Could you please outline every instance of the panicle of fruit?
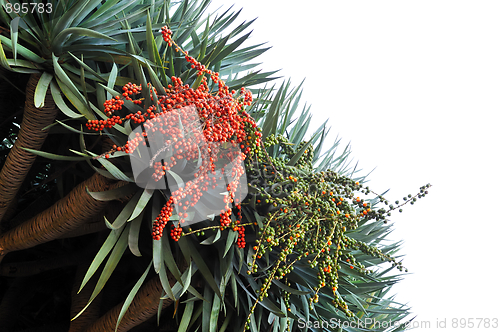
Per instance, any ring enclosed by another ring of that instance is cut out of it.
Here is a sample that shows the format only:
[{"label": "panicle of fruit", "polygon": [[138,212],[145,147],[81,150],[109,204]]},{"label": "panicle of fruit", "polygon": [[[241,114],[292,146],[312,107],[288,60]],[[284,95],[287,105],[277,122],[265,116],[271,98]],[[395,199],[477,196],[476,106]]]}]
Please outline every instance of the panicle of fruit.
[{"label": "panicle of fruit", "polygon": [[[159,130],[171,135],[165,143],[170,144],[175,143],[175,152],[171,159],[160,162],[151,162],[154,172],[152,176],[155,181],[159,181],[182,158],[192,160],[197,158],[201,140],[207,142],[205,148],[211,156],[210,160],[204,160],[194,180],[186,183],[182,193],[179,189],[173,193],[154,222],[152,235],[154,239],[160,239],[173,211],[173,204],[184,207],[178,213],[180,218],[178,225],[173,225],[170,234],[174,240],[178,240],[182,234],[182,224],[187,216],[186,210],[197,202],[206,190],[212,188],[216,184],[208,182],[214,181],[205,174],[215,169],[219,143],[228,143],[234,147],[238,147],[241,152],[240,156],[233,156],[240,162],[260,149],[262,136],[254,120],[243,108],[252,104],[252,93],[244,88],[230,91],[228,87],[217,72],[212,71],[192,57],[172,40],[172,31],[165,25],[160,31],[165,41],[170,47],[174,46],[176,51],[185,55],[185,59],[200,76],[207,74],[213,82],[218,85],[218,91],[214,94],[210,93],[206,77],[202,77],[200,84],[194,89],[177,77],[171,77],[172,83],[164,87],[164,91],[158,91],[148,83],[151,101],[157,99],[158,103],[153,103],[146,110],[119,116],[127,100],[141,106],[145,100],[141,97],[143,87],[129,82],[122,89],[122,94],[104,102],[104,113],[109,117],[104,120],[89,120],[86,125],[89,130],[101,131],[129,120],[135,124],[144,124],[144,130],[142,135],[138,133],[123,146],[115,146],[109,151],[99,157],[110,158],[117,150],[132,154],[140,144],[146,145],[146,130]],[[232,203],[235,203],[238,210],[239,199],[234,197],[239,178],[244,174],[244,169],[236,167],[234,179],[228,186],[229,194],[225,199],[226,208],[220,211],[220,228],[224,229],[231,226]],[[163,115],[168,114],[179,114],[184,129],[202,128],[203,138],[195,135],[186,139],[180,131],[175,131]],[[245,247],[244,226],[238,226],[238,247]],[[187,106],[195,106],[198,120],[186,111]],[[238,212],[238,225],[242,214]],[[191,201],[186,201],[186,197],[191,197]]]}]

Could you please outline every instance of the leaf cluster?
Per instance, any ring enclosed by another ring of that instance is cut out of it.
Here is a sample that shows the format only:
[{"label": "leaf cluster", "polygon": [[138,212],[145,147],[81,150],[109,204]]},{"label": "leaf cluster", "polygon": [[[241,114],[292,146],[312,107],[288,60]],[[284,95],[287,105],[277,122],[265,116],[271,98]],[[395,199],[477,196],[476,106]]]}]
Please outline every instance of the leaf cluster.
[{"label": "leaf cluster", "polygon": [[[62,116],[51,128],[53,135],[62,132],[76,138],[70,143],[64,142],[53,152],[31,151],[56,163],[69,161],[82,164],[88,170],[112,179],[129,182],[126,186],[106,192],[88,194],[98,200],[108,201],[120,199],[126,202],[114,220],[105,220],[109,233],[85,275],[79,291],[86,287],[93,276],[98,279],[87,305],[75,318],[87,308],[104,288],[127,250],[149,265],[132,287],[121,309],[116,328],[150,273],[159,278],[164,291],[163,300],[174,300],[178,331],[234,331],[248,328],[252,331],[298,331],[300,323],[359,321],[369,318],[378,321],[401,321],[409,315],[408,308],[387,297],[390,287],[402,278],[393,271],[401,266],[397,254],[401,243],[386,244],[385,239],[392,229],[385,223],[388,212],[375,206],[386,201],[381,195],[363,200],[372,210],[363,215],[366,208],[354,202],[337,206],[331,203],[331,197],[353,200],[355,192],[372,193],[365,185],[367,175],[361,176],[356,166],[350,168],[349,145],[339,152],[340,140],[329,143],[326,121],[306,140],[312,116],[307,105],[300,112],[301,85],[292,89],[290,80],[279,87],[255,89],[254,103],[245,110],[258,122],[265,144],[259,148],[255,158],[246,162],[250,194],[242,205],[243,223],[247,228],[247,247],[236,247],[238,233],[230,229],[221,231],[215,216],[184,230],[185,235],[176,243],[166,236],[154,242],[150,237],[152,224],[168,197],[167,192],[138,188],[134,183],[128,159],[124,153],[115,153],[110,159],[98,158],[106,141],[122,146],[134,128],[130,121],[103,131],[101,136],[82,129],[83,120],[108,119],[104,112],[104,102],[119,94],[118,88],[130,82],[161,91],[176,77],[195,89],[202,80],[175,48],[166,46],[158,29],[167,24],[173,32],[175,42],[202,64],[223,76],[227,86],[235,90],[271,81],[275,72],[250,72],[258,65],[249,62],[268,49],[261,45],[243,46],[250,34],[246,32],[252,22],[244,22],[228,33],[226,28],[237,19],[239,12],[208,13],[209,0],[176,2],[147,0],[57,0],[51,13],[0,14],[3,24],[9,27],[8,33],[0,36],[0,60],[3,67],[13,72],[41,75],[35,94],[35,105],[41,107],[50,91]],[[285,227],[308,224],[296,243],[284,240],[290,233]],[[320,272],[331,261],[334,265],[334,279],[329,279]],[[139,106],[127,101],[121,115],[141,110]],[[146,108],[155,102],[145,87],[142,91]],[[57,185],[61,187],[69,173],[64,173]],[[322,287],[324,281],[330,282],[335,289]],[[214,83],[209,89],[216,94],[218,87]],[[168,280],[172,275],[176,282],[172,287]],[[357,331],[361,329],[346,327],[345,331]],[[395,264],[386,268],[387,259]],[[161,315],[161,304],[158,311],[158,323]],[[368,330],[385,330],[366,326]]]}]

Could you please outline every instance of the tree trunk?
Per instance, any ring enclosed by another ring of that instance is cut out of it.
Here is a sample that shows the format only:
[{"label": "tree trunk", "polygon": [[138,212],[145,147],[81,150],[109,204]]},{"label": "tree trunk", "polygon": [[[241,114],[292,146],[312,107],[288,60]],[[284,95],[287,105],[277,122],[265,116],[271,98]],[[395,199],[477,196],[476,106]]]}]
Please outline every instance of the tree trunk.
[{"label": "tree trunk", "polygon": [[[158,311],[158,307],[163,290],[160,280],[158,276],[154,276],[140,288],[122,319],[118,327],[117,332],[126,332],[153,317]],[[85,330],[85,332],[114,332],[119,314],[123,305],[123,302],[114,307],[105,314]],[[168,280],[171,287],[175,286],[176,279],[168,272]],[[164,309],[174,302],[170,299],[164,299],[162,308]],[[180,267],[182,273],[188,267],[184,260]]]},{"label": "tree trunk", "polygon": [[77,229],[74,230],[66,233],[60,237],[59,238],[59,239],[63,239],[77,237],[90,234],[95,233],[106,230],[110,231],[103,220],[99,220],[98,222],[92,222],[83,224],[82,226]]},{"label": "tree trunk", "polygon": [[124,185],[125,181],[112,184],[113,180],[108,179],[97,173],[75,187],[69,194],[58,201],[49,208],[5,233],[0,236],[0,259],[9,252],[26,249],[59,238],[65,234],[76,229],[86,222],[98,216],[109,202],[105,201],[98,201],[91,197],[86,191],[86,186],[90,192],[104,191]]},{"label": "tree trunk", "polygon": [[48,131],[42,131],[43,128],[53,123],[58,111],[51,95],[50,90],[47,91],[44,108],[36,108],[34,104],[34,99],[35,89],[40,78],[40,74],[32,74],[26,86],[26,97],[23,118],[16,142],[10,151],[6,160],[0,172],[0,221],[2,220],[9,206],[14,199],[37,156],[21,148],[27,148],[39,150],[42,146],[48,134]]}]

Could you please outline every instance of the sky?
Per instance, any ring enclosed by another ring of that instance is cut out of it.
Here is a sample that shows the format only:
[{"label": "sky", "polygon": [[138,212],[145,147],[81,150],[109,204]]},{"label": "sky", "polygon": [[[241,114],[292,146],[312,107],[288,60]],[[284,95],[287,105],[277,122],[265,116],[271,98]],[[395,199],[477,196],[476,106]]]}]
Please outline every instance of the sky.
[{"label": "sky", "polygon": [[[385,197],[393,201],[418,192],[420,186],[430,183],[429,194],[412,206],[406,205],[402,214],[393,213],[394,230],[391,239],[404,241],[401,253],[405,255],[404,264],[410,272],[394,289],[397,301],[409,304],[415,317],[416,331],[493,331],[479,319],[497,319],[500,328],[499,298],[500,292],[497,285],[499,217],[496,200],[500,188],[498,156],[500,112],[500,1],[423,1],[352,1],[314,0],[307,2],[275,0],[213,0],[210,9],[243,9],[236,23],[259,17],[252,25],[254,32],[246,45],[266,42],[272,48],[258,59],[264,72],[281,69],[280,74],[296,86],[305,78],[302,99],[312,105],[313,127],[317,127],[328,117],[331,128],[328,142],[332,144],[338,133],[344,144],[351,143],[353,163],[357,161],[365,173],[375,169],[369,176],[371,190],[381,193],[390,188]],[[452,327],[463,318],[472,328]]]}]

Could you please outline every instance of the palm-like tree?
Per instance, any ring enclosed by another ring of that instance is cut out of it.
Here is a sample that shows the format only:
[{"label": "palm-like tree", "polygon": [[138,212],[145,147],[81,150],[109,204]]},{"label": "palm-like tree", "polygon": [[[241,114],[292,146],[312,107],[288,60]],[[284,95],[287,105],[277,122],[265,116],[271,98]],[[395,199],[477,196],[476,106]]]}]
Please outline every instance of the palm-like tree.
[{"label": "palm-like tree", "polygon": [[[169,2],[119,1],[108,1],[103,4],[99,1],[61,1],[48,13],[29,12],[21,17],[12,10],[9,16],[3,11],[4,24],[9,27],[10,38],[2,35],[2,65],[12,71],[31,74],[26,89],[26,101],[20,133],[0,172],[0,216],[4,215],[23,183],[35,159],[35,155],[30,150],[39,150],[48,133],[47,127],[53,124],[57,113],[61,111],[60,120],[70,120],[77,123],[83,119],[107,118],[102,112],[107,93],[101,83],[109,87],[124,85],[125,81],[144,82],[146,78],[143,67],[154,66],[154,62],[150,62],[148,53],[153,51],[151,40],[146,40],[146,21],[150,23],[149,29],[157,29],[169,16]],[[203,1],[200,6],[195,2],[184,1],[169,20],[181,31],[180,40],[187,38],[192,30],[205,22],[201,18],[209,1]],[[226,45],[228,38],[220,41],[214,39],[224,25],[233,18],[226,14],[214,21],[208,28],[203,45],[197,45],[198,50],[218,56],[219,65],[230,49],[238,46],[248,35],[241,38],[234,43]],[[234,70],[244,61],[263,51],[253,49],[240,52],[240,58],[228,63],[229,70]],[[248,76],[258,82],[270,74]],[[98,176],[94,178],[105,186],[107,181],[105,177]],[[245,24],[230,35],[235,36],[249,25]],[[186,71],[179,67],[169,67],[174,71]],[[14,247],[2,248],[4,254]],[[126,80],[117,73],[127,73]],[[66,160],[77,160],[81,157],[71,157]],[[5,54],[4,50],[11,53],[9,59]],[[220,54],[224,45],[226,54]],[[126,69],[118,70],[120,63]],[[112,129],[124,131],[123,127]],[[154,10],[149,15],[147,10]]]},{"label": "palm-like tree", "polygon": [[[201,2],[186,0],[173,4],[168,1],[59,1],[52,13],[2,16],[8,34],[2,36],[1,60],[5,69],[31,74],[26,90],[26,104],[18,138],[2,168],[2,196],[5,231],[0,237],[2,255],[13,251],[2,263],[2,275],[19,276],[9,290],[13,295],[25,281],[21,276],[38,275],[38,282],[49,282],[54,275],[40,271],[78,264],[77,273],[66,267],[61,282],[75,276],[71,302],[71,326],[63,324],[66,313],[61,314],[62,330],[79,331],[126,331],[135,327],[150,330],[157,324],[147,320],[157,314],[160,325],[181,331],[210,331],[241,330],[245,325],[252,330],[283,330],[288,325],[296,331],[299,321],[306,322],[372,319],[399,321],[408,315],[408,309],[384,296],[399,277],[391,273],[400,263],[384,270],[376,268],[397,251],[400,244],[384,245],[383,240],[391,229],[383,222],[388,211],[381,209],[371,217],[361,218],[356,226],[342,232],[344,250],[338,260],[338,285],[335,291],[318,290],[318,268],[299,258],[283,280],[266,281],[282,253],[278,246],[257,262],[257,271],[249,268],[259,230],[281,206],[273,207],[282,197],[271,192],[280,181],[262,176],[262,167],[272,167],[281,175],[290,174],[302,182],[309,182],[319,174],[335,172],[333,185],[346,196],[345,186],[357,182],[363,183],[365,177],[355,177],[358,171],[348,167],[349,148],[338,154],[339,140],[321,154],[328,130],[324,124],[308,140],[304,140],[311,115],[307,107],[295,118],[300,99],[300,87],[293,89],[287,84],[274,88],[254,90],[254,102],[244,110],[258,121],[264,143],[261,147],[265,156],[246,162],[245,167],[258,185],[249,188],[250,194],[242,205],[242,223],[247,225],[247,246],[237,249],[238,232],[213,228],[214,219],[199,223],[176,243],[166,235],[157,241],[150,238],[152,223],[167,199],[168,193],[140,188],[134,183],[127,154],[118,151],[109,159],[96,157],[125,144],[135,125],[129,120],[97,133],[82,129],[83,120],[106,120],[105,100],[121,95],[116,88],[131,82],[143,87],[140,98],[146,108],[158,102],[152,88],[160,93],[178,77],[195,90],[204,83],[179,50],[186,50],[196,62],[221,75],[230,89],[236,90],[271,80],[272,73],[246,72],[257,66],[248,62],[266,50],[259,45],[241,48],[249,34],[242,34],[252,22],[244,23],[225,35],[225,30],[237,17],[238,13],[225,12],[219,15],[206,15],[209,0]],[[34,186],[39,189],[43,183],[46,193],[23,212],[25,205],[4,214],[16,195],[28,195],[29,187],[18,193],[37,155],[49,159],[47,177]],[[0,321],[22,302],[6,297],[0,306]],[[171,28],[176,46],[168,47],[158,32],[165,24]],[[117,112],[122,117],[145,109],[124,99],[125,108]],[[365,199],[375,212],[375,205],[384,198]],[[265,288],[268,297],[258,300],[260,288]],[[49,125],[53,135],[39,134]],[[38,135],[36,140],[22,140],[23,136]],[[352,206],[353,213],[359,214],[363,208]],[[214,83],[210,88],[215,95],[219,87]],[[35,255],[36,261],[24,262]],[[301,256],[295,251],[289,258]]]},{"label": "palm-like tree", "polygon": [[[22,6],[22,1],[3,1],[2,21],[10,29],[1,38],[0,58],[3,67],[15,72],[31,74],[26,89],[26,101],[21,128],[16,142],[0,174],[0,221],[17,194],[35,159],[35,155],[25,149],[39,150],[49,132],[43,129],[52,124],[59,110],[68,118],[102,119],[107,117],[102,113],[106,92],[98,83],[105,83],[109,86],[126,83],[121,76],[117,76],[118,65],[128,66],[127,80],[145,81],[139,72],[134,74],[131,68],[151,64],[147,59],[152,46],[146,47],[145,23],[149,16],[152,29],[158,29],[167,19],[169,2],[137,1],[106,1],[60,1],[40,12],[13,10]],[[202,24],[201,16],[206,9],[208,1],[204,1],[199,5],[184,1],[171,19],[184,34],[179,36],[180,41],[187,38],[191,30]],[[210,50],[214,47],[214,36],[229,18],[224,16],[210,28],[203,51]],[[247,35],[233,44],[233,48],[246,39]],[[211,60],[221,60],[226,56],[217,52],[219,59]],[[249,51],[243,56],[254,56]],[[238,61],[230,63],[238,66]],[[179,72],[180,68],[170,68]],[[153,9],[152,15],[146,14]],[[247,27],[241,26],[240,31]],[[223,45],[226,40],[217,45]],[[240,33],[236,30],[233,35]]]}]

